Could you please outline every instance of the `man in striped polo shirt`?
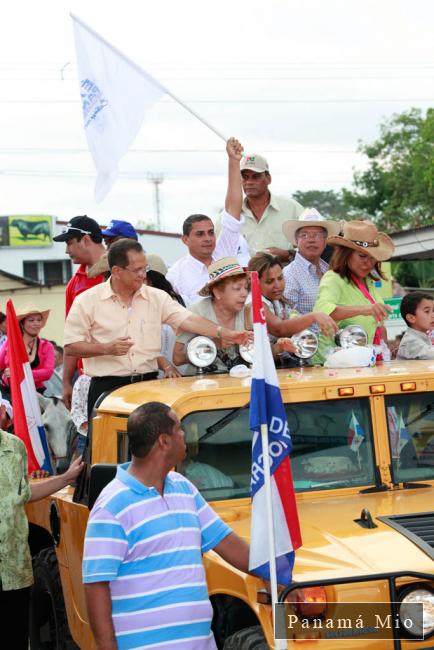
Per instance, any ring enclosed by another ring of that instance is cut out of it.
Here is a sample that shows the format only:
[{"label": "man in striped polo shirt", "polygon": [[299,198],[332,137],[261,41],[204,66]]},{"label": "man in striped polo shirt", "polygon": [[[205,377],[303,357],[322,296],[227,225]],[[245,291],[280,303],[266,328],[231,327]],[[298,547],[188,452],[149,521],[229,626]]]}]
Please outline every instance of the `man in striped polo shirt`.
[{"label": "man in striped polo shirt", "polygon": [[202,554],[213,549],[224,559],[240,570],[248,572],[249,547],[216,514],[201,496],[193,484],[180,474],[169,470],[185,458],[186,447],[181,423],[173,410],[160,402],[150,402],[139,407],[129,416],[127,430],[132,458],[131,464],[120,465],[115,479],[102,491],[91,512],[86,533],[83,563],[83,575],[89,619],[98,649],[169,648],[179,650],[209,650],[217,648],[211,629],[212,607],[208,597]]}]

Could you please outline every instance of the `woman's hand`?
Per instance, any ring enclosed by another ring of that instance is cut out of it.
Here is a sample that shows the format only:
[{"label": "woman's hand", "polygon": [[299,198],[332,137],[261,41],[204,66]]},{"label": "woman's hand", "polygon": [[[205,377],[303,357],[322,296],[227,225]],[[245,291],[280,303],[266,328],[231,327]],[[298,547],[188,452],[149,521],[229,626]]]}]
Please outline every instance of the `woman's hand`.
[{"label": "woman's hand", "polygon": [[33,479],[39,479],[46,478],[50,476],[50,474],[47,470],[39,469],[40,470],[35,470],[31,473],[30,478]]},{"label": "woman's hand", "polygon": [[369,306],[369,315],[372,315],[378,323],[379,323],[388,318],[389,315],[393,310],[391,306],[380,303],[376,303]]},{"label": "woman's hand", "polygon": [[322,312],[313,312],[314,319],[314,323],[315,321],[318,325],[322,333],[329,336],[333,336],[337,333],[338,329],[337,323],[328,315]]},{"label": "woman's hand", "polygon": [[293,341],[287,337],[282,338],[278,338],[276,342],[273,347],[273,354],[279,354],[285,352],[296,353],[297,349]]},{"label": "woman's hand", "polygon": [[222,328],[221,335],[221,347],[228,347],[235,344],[242,345],[247,345],[248,343],[253,341],[253,331],[249,331],[245,330],[242,331],[238,330],[234,330],[227,328]]},{"label": "woman's hand", "polygon": [[66,471],[62,476],[64,480],[66,485],[73,482],[80,474],[84,466],[84,463],[81,456],[72,461],[69,467]]}]

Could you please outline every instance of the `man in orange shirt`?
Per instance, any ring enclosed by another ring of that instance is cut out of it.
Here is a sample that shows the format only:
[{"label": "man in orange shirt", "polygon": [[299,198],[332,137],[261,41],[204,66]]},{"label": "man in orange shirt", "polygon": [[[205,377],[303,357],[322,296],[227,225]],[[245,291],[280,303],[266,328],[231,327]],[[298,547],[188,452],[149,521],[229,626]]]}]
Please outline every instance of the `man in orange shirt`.
[{"label": "man in orange shirt", "polygon": [[161,327],[163,323],[168,324],[176,331],[190,331],[220,340],[220,345],[227,346],[252,340],[252,333],[225,328],[187,310],[163,291],[147,286],[144,282],[148,268],[146,257],[140,243],[129,239],[120,239],[109,248],[108,257],[111,276],[107,281],[86,291],[75,299],[66,321],[64,342],[66,355],[83,357],[84,372],[91,377],[88,402],[88,416],[91,420],[94,403],[102,393],[132,383],[156,378],[158,373],[157,359],[161,353]]}]

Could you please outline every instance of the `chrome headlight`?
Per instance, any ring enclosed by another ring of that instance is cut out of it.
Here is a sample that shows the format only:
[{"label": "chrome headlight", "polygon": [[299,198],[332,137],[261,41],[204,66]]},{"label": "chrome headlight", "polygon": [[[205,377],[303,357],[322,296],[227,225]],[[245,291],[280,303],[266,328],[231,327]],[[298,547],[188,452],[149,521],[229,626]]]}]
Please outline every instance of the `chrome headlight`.
[{"label": "chrome headlight", "polygon": [[335,341],[336,345],[343,348],[347,348],[357,346],[367,346],[368,342],[367,332],[361,327],[357,325],[350,325],[340,330],[339,330],[335,336]]},{"label": "chrome headlight", "polygon": [[310,358],[317,352],[318,348],[318,339],[315,333],[309,329],[305,329],[291,337],[291,339],[295,346],[297,351],[293,353],[297,357],[302,359],[306,359]]},{"label": "chrome headlight", "polygon": [[189,341],[186,351],[187,358],[191,364],[199,368],[204,368],[210,366],[215,360],[217,356],[217,348],[214,342],[210,338],[203,336],[197,336]]},{"label": "chrome headlight", "polygon": [[[425,638],[434,632],[434,593],[428,586],[427,588],[420,586],[406,592],[401,601],[401,605],[399,609],[399,614],[400,622],[403,628],[409,635],[416,636],[424,636]],[[417,614],[414,607],[415,604],[423,604],[423,620]]]},{"label": "chrome headlight", "polygon": [[251,342],[246,345],[239,345],[239,353],[243,360],[247,362],[249,364],[253,364],[254,350],[254,344],[255,343]]}]

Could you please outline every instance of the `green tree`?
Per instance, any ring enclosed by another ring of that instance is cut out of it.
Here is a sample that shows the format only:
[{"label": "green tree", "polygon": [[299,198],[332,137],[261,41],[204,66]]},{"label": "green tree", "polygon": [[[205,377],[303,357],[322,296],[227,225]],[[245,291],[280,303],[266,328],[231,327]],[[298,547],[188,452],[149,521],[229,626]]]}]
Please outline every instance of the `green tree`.
[{"label": "green tree", "polygon": [[391,232],[405,228],[431,224],[434,213],[434,109],[428,109],[425,116],[420,109],[413,109],[396,115],[380,126],[380,138],[371,144],[359,144],[359,150],[368,158],[368,168],[364,171],[357,171],[354,175],[354,191],[343,190],[344,201],[348,208],[357,211],[361,215],[372,219],[384,230]]},{"label": "green tree", "polygon": [[325,217],[329,219],[334,219],[338,220],[343,219],[348,219],[348,209],[344,201],[342,193],[331,190],[326,191],[316,190],[310,190],[306,191],[296,191],[292,197],[305,207],[314,207]]},{"label": "green tree", "polygon": [[430,288],[434,287],[434,261],[430,260],[415,260],[409,261],[405,260],[401,261],[392,262],[392,274],[403,287],[413,287]]}]

